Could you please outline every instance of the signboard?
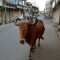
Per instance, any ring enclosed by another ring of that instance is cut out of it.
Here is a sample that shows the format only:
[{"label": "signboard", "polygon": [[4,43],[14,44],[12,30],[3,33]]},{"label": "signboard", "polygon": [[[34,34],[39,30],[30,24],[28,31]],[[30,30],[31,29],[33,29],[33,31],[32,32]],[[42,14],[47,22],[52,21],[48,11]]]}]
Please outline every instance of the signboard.
[{"label": "signboard", "polygon": [[6,0],[6,2],[15,2],[15,0]]},{"label": "signboard", "polygon": [[5,1],[11,4],[16,4],[15,0],[7,0]]},{"label": "signboard", "polygon": [[8,1],[12,4],[16,4],[15,0],[10,0]]},{"label": "signboard", "polygon": [[17,8],[23,9],[23,6],[17,5]]},{"label": "signboard", "polygon": [[15,2],[15,0],[9,0],[9,2]]},{"label": "signboard", "polygon": [[8,5],[4,5],[4,7],[9,8],[11,8],[15,9],[16,7]]},{"label": "signboard", "polygon": [[6,0],[6,2],[9,2],[9,0]]}]

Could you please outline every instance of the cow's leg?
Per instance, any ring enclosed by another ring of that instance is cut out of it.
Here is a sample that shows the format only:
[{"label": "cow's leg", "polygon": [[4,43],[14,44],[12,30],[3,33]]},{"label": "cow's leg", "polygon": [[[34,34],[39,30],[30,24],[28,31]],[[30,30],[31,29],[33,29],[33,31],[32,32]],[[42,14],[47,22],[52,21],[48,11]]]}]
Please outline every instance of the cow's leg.
[{"label": "cow's leg", "polygon": [[33,45],[32,47],[31,45],[30,50],[29,56],[28,60],[32,60],[31,55]]},{"label": "cow's leg", "polygon": [[38,43],[38,47],[40,47],[40,39],[39,37]]},{"label": "cow's leg", "polygon": [[34,47],[35,42],[31,45],[30,49],[29,58],[28,60],[32,60],[31,56],[31,52],[34,52],[33,45]]},{"label": "cow's leg", "polygon": [[32,51],[30,52],[34,53],[34,49],[36,48],[35,44],[32,48]]},{"label": "cow's leg", "polygon": [[32,43],[31,44],[29,56],[29,59],[27,60],[32,60],[31,56],[31,52],[33,52],[34,48],[33,50],[34,43],[35,45],[36,40]]},{"label": "cow's leg", "polygon": [[36,47],[36,41],[33,47],[34,50]]},{"label": "cow's leg", "polygon": [[36,47],[36,39],[33,44],[32,51],[33,53],[34,51],[34,50]]}]

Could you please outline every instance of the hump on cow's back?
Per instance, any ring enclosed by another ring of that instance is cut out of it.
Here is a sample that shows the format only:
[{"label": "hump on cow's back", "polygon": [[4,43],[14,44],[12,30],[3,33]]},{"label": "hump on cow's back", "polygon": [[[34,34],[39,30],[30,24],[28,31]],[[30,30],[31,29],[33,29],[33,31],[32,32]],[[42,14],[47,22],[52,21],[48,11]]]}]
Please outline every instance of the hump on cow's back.
[{"label": "hump on cow's back", "polygon": [[43,21],[42,20],[38,20],[39,23],[43,23]]}]

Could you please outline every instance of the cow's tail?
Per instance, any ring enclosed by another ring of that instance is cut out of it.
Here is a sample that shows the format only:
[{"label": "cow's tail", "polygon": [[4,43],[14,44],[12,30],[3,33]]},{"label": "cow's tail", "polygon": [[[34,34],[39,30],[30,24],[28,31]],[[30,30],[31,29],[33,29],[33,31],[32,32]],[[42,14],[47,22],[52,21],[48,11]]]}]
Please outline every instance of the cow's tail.
[{"label": "cow's tail", "polygon": [[19,26],[19,21],[21,21],[20,17],[19,19],[18,17],[14,22],[15,25],[18,26]]},{"label": "cow's tail", "polygon": [[43,39],[44,41],[44,39],[41,35],[41,39]]}]

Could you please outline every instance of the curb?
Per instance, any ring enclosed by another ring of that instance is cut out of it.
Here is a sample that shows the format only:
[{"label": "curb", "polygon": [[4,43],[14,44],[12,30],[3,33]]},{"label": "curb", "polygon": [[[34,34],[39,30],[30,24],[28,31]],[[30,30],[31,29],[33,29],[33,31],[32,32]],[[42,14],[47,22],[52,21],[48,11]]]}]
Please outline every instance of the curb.
[{"label": "curb", "polygon": [[55,30],[58,38],[59,38],[60,41],[60,25],[56,25],[58,26],[52,26]]}]

